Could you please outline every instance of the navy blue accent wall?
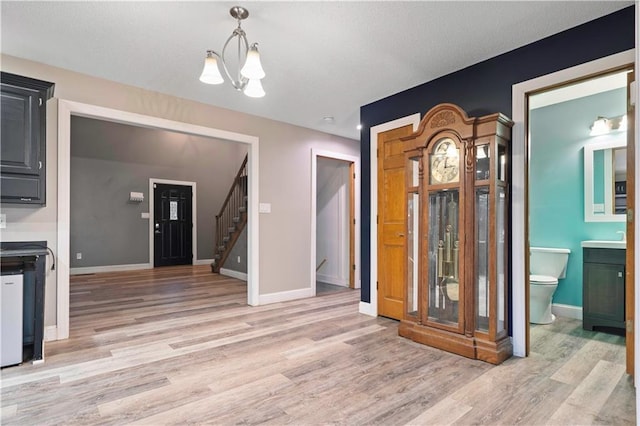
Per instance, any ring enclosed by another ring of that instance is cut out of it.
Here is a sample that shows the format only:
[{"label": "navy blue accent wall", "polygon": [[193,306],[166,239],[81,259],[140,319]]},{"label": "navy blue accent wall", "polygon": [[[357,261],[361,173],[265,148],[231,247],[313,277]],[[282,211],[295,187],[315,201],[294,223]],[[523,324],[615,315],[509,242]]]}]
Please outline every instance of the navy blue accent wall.
[{"label": "navy blue accent wall", "polygon": [[424,114],[435,105],[445,102],[457,104],[465,110],[469,116],[480,116],[497,112],[510,116],[512,111],[512,85],[567,68],[634,48],[634,6],[630,6],[614,13],[554,35],[442,77],[361,107],[361,162],[362,166],[361,193],[361,254],[361,301],[370,302],[370,223],[371,219],[370,166],[370,127],[418,112]]}]

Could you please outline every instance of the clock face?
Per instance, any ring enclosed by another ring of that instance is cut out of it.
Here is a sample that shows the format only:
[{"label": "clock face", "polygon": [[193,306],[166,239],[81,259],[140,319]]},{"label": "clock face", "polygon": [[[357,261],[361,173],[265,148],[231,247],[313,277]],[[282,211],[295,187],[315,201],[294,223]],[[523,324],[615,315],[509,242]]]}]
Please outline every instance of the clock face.
[{"label": "clock face", "polygon": [[436,145],[431,156],[431,184],[439,184],[457,182],[459,181],[459,151],[454,141],[450,138],[442,138]]}]

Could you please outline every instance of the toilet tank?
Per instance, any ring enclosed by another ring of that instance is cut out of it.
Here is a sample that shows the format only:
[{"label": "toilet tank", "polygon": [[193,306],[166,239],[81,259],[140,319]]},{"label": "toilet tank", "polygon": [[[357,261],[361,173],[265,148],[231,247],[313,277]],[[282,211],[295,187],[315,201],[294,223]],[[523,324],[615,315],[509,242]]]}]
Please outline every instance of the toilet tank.
[{"label": "toilet tank", "polygon": [[545,275],[561,279],[566,277],[566,269],[570,252],[570,250],[565,248],[556,248],[530,247],[530,275]]}]

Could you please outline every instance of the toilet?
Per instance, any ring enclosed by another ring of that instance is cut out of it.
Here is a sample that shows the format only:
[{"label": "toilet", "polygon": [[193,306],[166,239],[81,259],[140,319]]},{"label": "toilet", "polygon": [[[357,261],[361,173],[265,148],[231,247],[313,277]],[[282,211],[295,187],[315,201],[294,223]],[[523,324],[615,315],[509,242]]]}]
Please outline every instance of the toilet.
[{"label": "toilet", "polygon": [[530,247],[530,323],[539,324],[548,324],[553,322],[555,318],[551,311],[552,297],[556,290],[558,285],[558,279],[565,278],[568,259],[570,253],[570,249],[560,248],[552,248]]}]

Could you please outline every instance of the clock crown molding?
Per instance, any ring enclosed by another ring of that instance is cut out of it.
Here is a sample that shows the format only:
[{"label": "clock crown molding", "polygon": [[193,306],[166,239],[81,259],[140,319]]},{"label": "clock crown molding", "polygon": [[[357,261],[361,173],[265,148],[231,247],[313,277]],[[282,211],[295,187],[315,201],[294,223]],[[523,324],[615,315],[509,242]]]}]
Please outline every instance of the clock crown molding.
[{"label": "clock crown molding", "polygon": [[[473,129],[476,118],[470,118],[464,110],[455,104],[449,103],[444,103],[436,106],[429,110],[424,116],[420,122],[417,129],[413,134],[400,139],[406,142],[412,141],[412,148],[417,148],[418,145],[425,146],[429,145],[434,136],[444,131],[450,131],[456,134],[459,140],[473,138]],[[423,143],[417,142],[422,140]]]}]

